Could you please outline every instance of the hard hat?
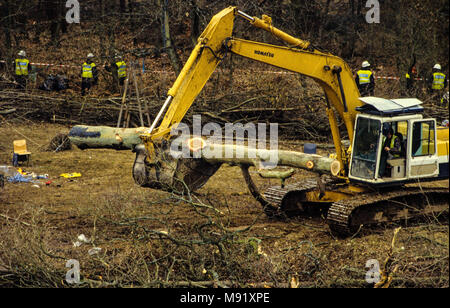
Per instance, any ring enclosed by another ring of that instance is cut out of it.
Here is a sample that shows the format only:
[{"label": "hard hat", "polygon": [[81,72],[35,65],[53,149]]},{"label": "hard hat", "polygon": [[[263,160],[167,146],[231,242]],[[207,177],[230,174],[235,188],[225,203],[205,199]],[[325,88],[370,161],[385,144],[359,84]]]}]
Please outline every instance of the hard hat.
[{"label": "hard hat", "polygon": [[26,56],[26,52],[24,50],[20,50],[18,54],[20,56],[26,57],[24,56]]},{"label": "hard hat", "polygon": [[387,136],[388,133],[391,128],[390,124],[386,122],[384,124],[383,122],[382,130],[382,134],[385,136]]},{"label": "hard hat", "polygon": [[441,70],[441,65],[439,64],[435,64],[433,68],[434,69]]},{"label": "hard hat", "polygon": [[362,66],[363,68],[370,67],[370,63],[368,61],[364,61],[362,64]]},{"label": "hard hat", "polygon": [[91,53],[90,52],[87,56],[87,58],[92,58],[95,56]]}]

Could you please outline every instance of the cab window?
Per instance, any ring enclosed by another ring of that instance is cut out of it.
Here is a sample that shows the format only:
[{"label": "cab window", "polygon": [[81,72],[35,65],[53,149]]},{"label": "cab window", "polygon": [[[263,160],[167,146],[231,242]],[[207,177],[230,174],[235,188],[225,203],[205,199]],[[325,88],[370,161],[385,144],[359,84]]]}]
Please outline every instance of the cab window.
[{"label": "cab window", "polygon": [[381,121],[362,117],[359,117],[357,121],[356,132],[354,144],[354,149],[352,157],[352,162],[351,175],[357,177],[367,179],[375,179],[375,174],[377,158],[377,152],[380,138],[381,126]]},{"label": "cab window", "polygon": [[412,153],[413,157],[425,156],[434,155],[436,151],[435,140],[435,126],[434,121],[425,121],[423,122],[415,122],[413,125]]}]

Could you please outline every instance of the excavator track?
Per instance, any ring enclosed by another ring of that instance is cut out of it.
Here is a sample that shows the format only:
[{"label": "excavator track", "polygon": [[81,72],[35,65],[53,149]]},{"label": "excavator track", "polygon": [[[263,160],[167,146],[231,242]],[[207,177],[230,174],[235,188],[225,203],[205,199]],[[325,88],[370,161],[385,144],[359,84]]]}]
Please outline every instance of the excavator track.
[{"label": "excavator track", "polygon": [[398,221],[429,214],[448,212],[448,200],[449,192],[447,188],[422,188],[408,187],[401,190],[382,191],[367,193],[363,193],[352,198],[338,201],[333,203],[328,210],[327,221],[331,230],[337,234],[346,235],[354,234],[362,225],[370,225],[388,222]]},{"label": "excavator track", "polygon": [[264,198],[273,205],[277,207],[281,207],[284,198],[288,193],[292,192],[296,192],[300,193],[309,191],[317,187],[317,181],[314,179],[309,179],[304,182],[286,185],[284,187],[278,186],[274,186],[267,189],[264,193]]},{"label": "excavator track", "polygon": [[[280,186],[274,186],[269,188],[265,191],[263,195],[266,201],[270,203],[275,207],[288,216],[293,216],[300,212],[306,211],[301,202],[296,202],[296,200],[301,200],[304,195],[308,192],[318,189],[318,178],[310,178],[302,182],[286,185],[284,187]],[[336,181],[328,177],[321,178],[323,183],[328,186],[333,184]]]},{"label": "excavator track", "polygon": [[[327,209],[327,222],[330,228],[334,233],[342,235],[350,235],[355,233],[362,226],[398,221],[431,214],[448,213],[449,205],[448,201],[449,193],[448,188],[436,188],[404,187],[400,189],[387,189],[376,191],[363,192],[342,200],[333,203],[329,203]],[[312,178],[299,183],[290,184],[283,187],[279,186],[274,186],[267,189],[263,195],[266,201],[278,209],[279,212],[290,217],[306,212],[307,208],[304,196],[309,192],[318,189],[318,185],[317,178]],[[330,178],[324,178],[323,182],[327,187],[327,189],[333,189],[335,182]]]}]

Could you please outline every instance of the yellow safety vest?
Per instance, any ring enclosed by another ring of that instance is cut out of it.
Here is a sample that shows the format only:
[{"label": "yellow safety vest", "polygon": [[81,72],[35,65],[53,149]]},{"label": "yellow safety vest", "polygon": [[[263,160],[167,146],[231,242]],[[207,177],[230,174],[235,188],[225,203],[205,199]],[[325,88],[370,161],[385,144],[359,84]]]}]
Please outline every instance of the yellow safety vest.
[{"label": "yellow safety vest", "polygon": [[445,81],[446,75],[442,73],[438,72],[437,72],[433,74],[433,78],[432,89],[436,90],[440,90],[444,88]]},{"label": "yellow safety vest", "polygon": [[116,63],[116,64],[118,68],[118,76],[119,78],[126,77],[126,63],[124,61],[120,61]]},{"label": "yellow safety vest", "polygon": [[410,79],[411,78],[409,74],[410,73],[406,73],[406,75],[405,75],[407,79]]},{"label": "yellow safety vest", "polygon": [[93,78],[93,73],[92,69],[96,66],[95,63],[93,63],[87,64],[85,61],[82,66],[82,78]]},{"label": "yellow safety vest", "polygon": [[[393,135],[391,139],[390,145],[389,147],[390,149],[394,148],[396,139],[398,138],[397,136]],[[392,153],[393,157],[397,158],[401,156],[398,154],[393,154]],[[386,141],[386,137],[384,135],[383,138],[383,146],[385,142]]]},{"label": "yellow safety vest", "polygon": [[15,62],[15,71],[16,75],[21,76],[27,76],[29,72],[28,71],[29,60],[25,59],[16,59]]},{"label": "yellow safety vest", "polygon": [[359,70],[357,73],[357,74],[359,77],[359,83],[360,85],[369,84],[370,82],[370,77],[371,77],[373,73],[369,70]]}]

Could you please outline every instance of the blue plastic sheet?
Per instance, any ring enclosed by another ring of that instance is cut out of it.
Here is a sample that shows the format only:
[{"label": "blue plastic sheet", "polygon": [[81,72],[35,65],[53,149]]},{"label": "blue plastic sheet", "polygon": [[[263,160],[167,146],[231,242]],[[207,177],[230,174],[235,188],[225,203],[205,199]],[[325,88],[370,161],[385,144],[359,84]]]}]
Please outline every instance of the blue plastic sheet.
[{"label": "blue plastic sheet", "polygon": [[37,183],[37,181],[33,181],[33,178],[30,176],[25,176],[19,173],[17,173],[13,176],[11,176],[7,178],[8,181],[12,183]]}]

